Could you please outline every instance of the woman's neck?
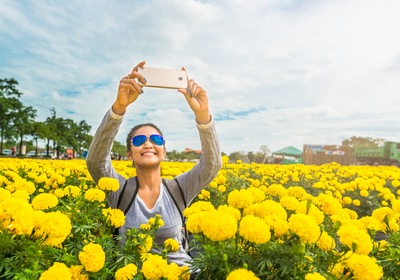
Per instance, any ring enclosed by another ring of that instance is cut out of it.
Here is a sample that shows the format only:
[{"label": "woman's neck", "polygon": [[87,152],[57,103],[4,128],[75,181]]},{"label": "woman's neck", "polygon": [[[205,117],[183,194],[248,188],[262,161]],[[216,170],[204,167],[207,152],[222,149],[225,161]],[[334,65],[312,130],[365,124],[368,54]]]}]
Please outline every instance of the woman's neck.
[{"label": "woman's neck", "polygon": [[161,174],[159,168],[157,171],[153,169],[154,170],[147,170],[137,169],[136,172],[139,181],[140,187],[141,189],[146,188],[151,190],[155,188],[159,188],[162,179],[161,178]]}]

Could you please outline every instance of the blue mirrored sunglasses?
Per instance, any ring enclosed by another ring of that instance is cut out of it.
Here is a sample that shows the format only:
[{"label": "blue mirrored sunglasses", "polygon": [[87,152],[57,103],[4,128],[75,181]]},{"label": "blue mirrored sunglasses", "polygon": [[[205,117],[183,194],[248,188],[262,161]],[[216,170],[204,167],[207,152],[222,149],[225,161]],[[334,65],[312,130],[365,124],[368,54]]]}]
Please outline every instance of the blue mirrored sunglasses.
[{"label": "blue mirrored sunglasses", "polygon": [[[146,142],[148,137],[145,135],[137,135],[132,138],[132,142],[133,146],[137,147],[142,145]],[[155,134],[149,136],[150,141],[155,144],[159,146],[162,146],[165,142],[164,138],[161,135]]]}]

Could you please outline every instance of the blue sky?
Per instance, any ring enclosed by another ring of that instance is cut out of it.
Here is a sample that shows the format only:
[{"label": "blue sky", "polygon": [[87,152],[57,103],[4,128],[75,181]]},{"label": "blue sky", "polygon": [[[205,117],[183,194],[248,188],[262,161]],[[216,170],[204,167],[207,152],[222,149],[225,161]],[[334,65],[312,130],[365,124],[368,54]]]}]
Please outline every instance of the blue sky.
[{"label": "blue sky", "polygon": [[[51,108],[55,108],[58,116],[88,123],[94,132],[115,98],[119,81],[140,61],[145,60],[148,66],[179,69],[185,65],[189,75],[208,91],[212,113],[216,122],[222,151],[229,154],[234,151],[257,152],[265,144],[272,152],[291,145],[299,149],[305,144],[337,144],[352,136],[379,138],[400,142],[400,37],[398,33],[400,29],[400,1],[344,0],[329,1],[325,0],[228,0],[198,1],[189,0],[111,1],[102,0],[96,1],[75,0],[67,1],[26,1],[2,0],[0,12],[0,78],[16,78],[23,96],[21,102],[38,110],[37,120],[42,121],[49,117]],[[153,122],[161,128],[166,137],[168,150],[199,149],[199,142],[193,115],[180,93],[173,90],[146,89],[144,94],[128,109],[126,117],[117,136],[117,140],[124,143],[128,129],[138,123]]]}]

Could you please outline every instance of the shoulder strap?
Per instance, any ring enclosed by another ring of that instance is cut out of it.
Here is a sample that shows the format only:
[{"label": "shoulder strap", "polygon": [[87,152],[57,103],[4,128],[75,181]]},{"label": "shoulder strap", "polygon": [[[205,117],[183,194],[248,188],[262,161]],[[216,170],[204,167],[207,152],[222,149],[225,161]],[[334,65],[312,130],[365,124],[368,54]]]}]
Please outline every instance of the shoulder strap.
[{"label": "shoulder strap", "polygon": [[182,189],[177,179],[175,178],[172,180],[162,179],[164,185],[168,188],[166,188],[173,200],[176,206],[180,213],[183,224],[185,223],[185,218],[184,220],[183,212],[184,210],[187,206],[184,194]]},{"label": "shoulder strap", "polygon": [[131,206],[138,192],[138,180],[136,176],[131,178],[127,179],[120,194],[116,208],[120,209],[121,210],[122,210],[125,215]]}]

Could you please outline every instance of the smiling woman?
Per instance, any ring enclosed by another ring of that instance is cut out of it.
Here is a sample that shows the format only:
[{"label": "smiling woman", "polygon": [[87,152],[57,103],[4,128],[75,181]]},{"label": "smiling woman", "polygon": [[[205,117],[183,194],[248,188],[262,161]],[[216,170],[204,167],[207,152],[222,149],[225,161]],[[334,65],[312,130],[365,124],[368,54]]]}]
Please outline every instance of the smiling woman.
[{"label": "smiling woman", "polygon": [[[93,179],[97,182],[103,177],[117,178],[121,188],[108,194],[107,201],[112,208],[119,208],[125,211],[126,217],[125,224],[119,228],[118,233],[122,238],[124,245],[131,229],[138,229],[156,216],[161,217],[165,226],[159,229],[155,236],[155,243],[161,245],[167,240],[171,238],[179,242],[179,249],[168,254],[168,259],[182,267],[190,266],[191,258],[185,248],[185,237],[182,233],[183,219],[182,210],[176,202],[176,197],[170,186],[172,181],[178,190],[179,199],[186,206],[214,179],[222,165],[218,141],[213,121],[209,111],[207,92],[192,79],[187,81],[187,87],[178,90],[186,100],[195,115],[202,148],[202,153],[199,163],[190,170],[177,176],[174,180],[167,180],[161,177],[161,169],[160,164],[166,155],[165,140],[160,129],[152,123],[145,123],[134,126],[128,134],[126,142],[128,159],[132,161],[136,170],[136,177],[127,179],[116,171],[111,163],[110,150],[128,106],[144,97],[142,86],[138,84],[137,79],[143,84],[147,83],[145,77],[138,72],[138,68],[144,66],[146,62],[141,62],[132,71],[120,81],[116,100],[105,116],[96,132],[88,152],[86,160],[88,169]],[[196,273],[196,268],[191,268],[192,278]],[[153,249],[157,254],[162,252],[157,249]],[[126,207],[121,207],[121,199]]]}]

